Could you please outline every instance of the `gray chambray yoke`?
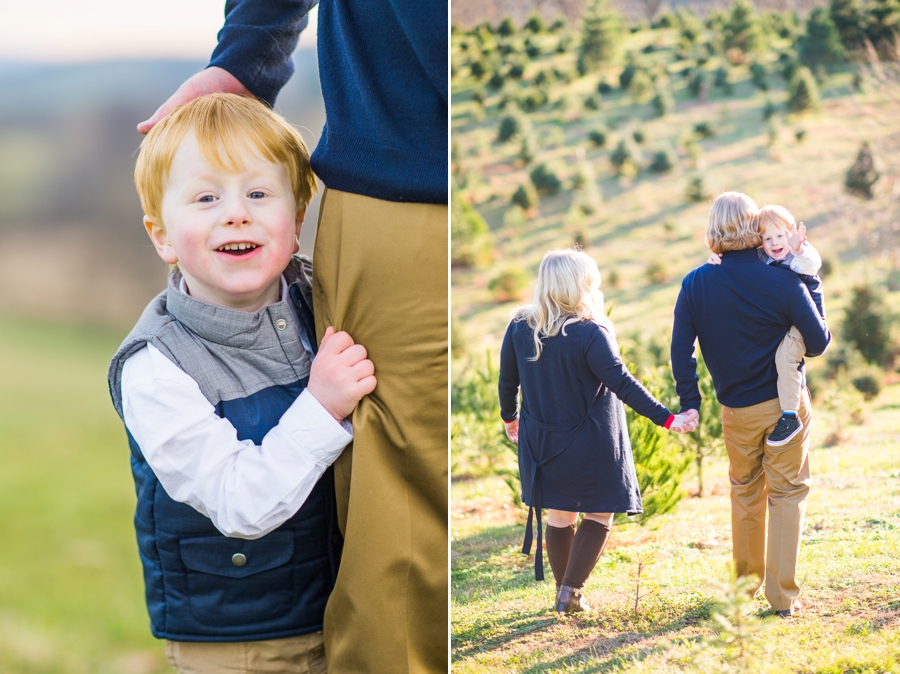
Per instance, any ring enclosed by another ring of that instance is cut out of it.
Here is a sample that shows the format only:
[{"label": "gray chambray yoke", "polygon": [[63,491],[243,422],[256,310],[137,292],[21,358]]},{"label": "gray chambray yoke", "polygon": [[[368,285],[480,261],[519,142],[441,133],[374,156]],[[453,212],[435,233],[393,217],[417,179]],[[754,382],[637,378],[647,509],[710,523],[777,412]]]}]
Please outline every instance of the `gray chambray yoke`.
[{"label": "gray chambray yoke", "polygon": [[[151,301],[111,361],[108,378],[111,397],[119,416],[123,418],[121,384],[122,370],[126,359],[150,343],[197,382],[202,392],[213,406],[222,401],[244,398],[273,386],[288,385],[308,377],[311,361],[300,339],[297,317],[287,301],[279,301],[256,312],[248,312],[215,306],[195,299],[179,290],[182,276],[177,267],[168,276],[168,287]],[[284,273],[291,292],[299,290],[308,307],[312,305],[311,260],[304,256],[294,256]]]}]

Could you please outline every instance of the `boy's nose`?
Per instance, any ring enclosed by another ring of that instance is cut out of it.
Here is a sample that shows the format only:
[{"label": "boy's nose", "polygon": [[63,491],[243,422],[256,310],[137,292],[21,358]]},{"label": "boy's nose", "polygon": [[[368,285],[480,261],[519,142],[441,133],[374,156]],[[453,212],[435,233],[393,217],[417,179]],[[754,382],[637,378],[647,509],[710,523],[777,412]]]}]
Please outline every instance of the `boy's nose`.
[{"label": "boy's nose", "polygon": [[251,224],[252,220],[251,213],[242,199],[233,199],[228,202],[225,212],[225,225],[244,225]]}]

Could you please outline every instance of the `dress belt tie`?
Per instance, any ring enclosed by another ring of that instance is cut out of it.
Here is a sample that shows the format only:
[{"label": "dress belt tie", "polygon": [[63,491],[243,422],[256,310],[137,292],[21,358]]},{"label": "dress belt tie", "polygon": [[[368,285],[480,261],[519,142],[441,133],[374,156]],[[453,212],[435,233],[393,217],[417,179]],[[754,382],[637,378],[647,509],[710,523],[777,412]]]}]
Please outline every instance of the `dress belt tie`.
[{"label": "dress belt tie", "polygon": [[[589,414],[574,423],[556,424],[548,424],[538,421],[522,408],[520,416],[525,423],[525,428],[532,424],[539,429],[551,432],[568,432],[568,439],[557,452],[539,462],[535,458],[530,445],[526,440],[525,444],[532,461],[531,476],[531,499],[522,550],[522,554],[530,554],[534,537],[532,522],[536,518],[537,530],[537,548],[535,556],[535,577],[537,581],[544,581],[543,564],[542,523],[541,507],[542,502],[540,470],[546,464],[560,455],[571,446],[579,429],[589,419]],[[526,437],[525,429],[520,428],[520,441]]]}]

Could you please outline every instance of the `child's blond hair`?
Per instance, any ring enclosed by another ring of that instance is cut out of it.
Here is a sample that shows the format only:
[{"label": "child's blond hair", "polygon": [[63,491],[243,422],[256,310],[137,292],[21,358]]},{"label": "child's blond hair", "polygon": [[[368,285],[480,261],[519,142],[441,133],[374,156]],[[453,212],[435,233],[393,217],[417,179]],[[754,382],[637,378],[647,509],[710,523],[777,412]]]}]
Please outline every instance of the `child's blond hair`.
[{"label": "child's blond hair", "polygon": [[723,193],[715,199],[710,210],[706,244],[713,253],[721,254],[728,251],[755,248],[761,244],[758,225],[759,207],[747,194],[732,191]]},{"label": "child's blond hair", "polygon": [[795,219],[792,215],[785,207],[777,205],[768,205],[760,209],[758,217],[758,229],[761,234],[765,232],[768,227],[772,225],[786,229],[789,232],[793,232],[796,227]]},{"label": "child's blond hair", "polygon": [[224,93],[214,93],[193,100],[178,107],[153,127],[141,144],[135,170],[135,182],[145,215],[161,226],[161,205],[174,155],[188,132],[194,132],[201,151],[211,166],[218,171],[232,173],[243,169],[241,157],[243,151],[255,152],[270,162],[282,164],[287,171],[298,211],[307,205],[316,191],[315,178],[309,163],[309,151],[298,131],[282,117],[255,99]]},{"label": "child's blond hair", "polygon": [[542,260],[535,285],[533,303],[519,308],[514,312],[513,320],[525,320],[534,331],[535,357],[528,359],[535,361],[541,357],[543,337],[552,337],[561,332],[565,335],[564,329],[567,325],[584,320],[590,320],[607,327],[614,334],[613,325],[604,312],[604,299],[600,287],[601,277],[596,262],[588,254],[576,249],[558,249],[547,253]]}]

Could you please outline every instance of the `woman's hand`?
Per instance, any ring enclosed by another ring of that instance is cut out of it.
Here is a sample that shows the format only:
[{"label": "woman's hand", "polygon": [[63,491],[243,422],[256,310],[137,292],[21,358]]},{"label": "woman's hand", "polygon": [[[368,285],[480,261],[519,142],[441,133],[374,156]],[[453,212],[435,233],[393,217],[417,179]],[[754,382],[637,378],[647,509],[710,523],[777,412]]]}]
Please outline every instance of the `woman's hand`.
[{"label": "woman's hand", "polygon": [[508,438],[512,443],[517,444],[518,442],[518,434],[519,422],[518,418],[514,420],[509,422],[504,422],[505,430],[506,434]]},{"label": "woman's hand", "polygon": [[722,260],[721,255],[712,252],[707,261],[708,264],[715,265],[720,265]]},{"label": "woman's hand", "polygon": [[670,427],[671,430],[677,433],[683,433],[692,432],[697,429],[699,422],[699,411],[691,409],[683,413],[676,415]]}]

